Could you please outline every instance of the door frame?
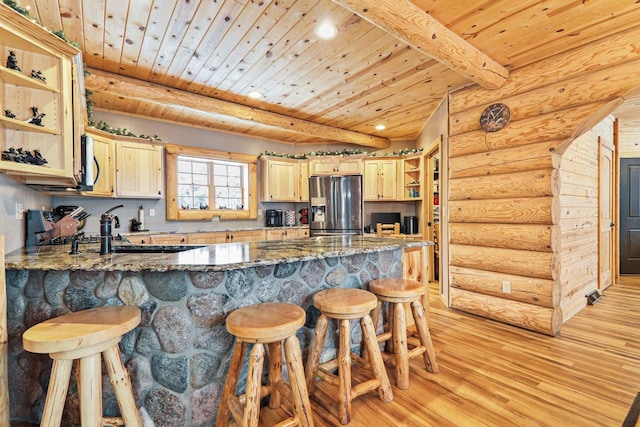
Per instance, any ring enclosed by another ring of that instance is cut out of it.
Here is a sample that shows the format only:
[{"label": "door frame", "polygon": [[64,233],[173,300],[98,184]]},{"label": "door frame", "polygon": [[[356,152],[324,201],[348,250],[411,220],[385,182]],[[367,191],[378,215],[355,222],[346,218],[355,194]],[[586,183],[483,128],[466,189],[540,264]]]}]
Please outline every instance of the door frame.
[{"label": "door frame", "polygon": [[[617,188],[619,188],[617,184],[618,170],[617,148],[615,138],[611,141],[598,135],[598,238],[598,290],[604,291],[607,287],[616,284],[616,271],[620,271],[616,263],[616,255],[618,251],[616,243],[616,227],[618,207],[616,198]],[[610,151],[610,166],[606,180],[603,174],[603,154],[605,149]],[[607,257],[602,249],[602,235],[608,229],[609,231],[608,239],[609,243],[608,255]],[[603,264],[608,261],[609,277],[608,284],[604,283],[602,271],[605,266]],[[609,212],[609,218],[603,220],[602,215],[603,212]],[[609,183],[609,188],[604,188],[605,183]],[[603,196],[607,193],[609,193],[608,197]]]}]

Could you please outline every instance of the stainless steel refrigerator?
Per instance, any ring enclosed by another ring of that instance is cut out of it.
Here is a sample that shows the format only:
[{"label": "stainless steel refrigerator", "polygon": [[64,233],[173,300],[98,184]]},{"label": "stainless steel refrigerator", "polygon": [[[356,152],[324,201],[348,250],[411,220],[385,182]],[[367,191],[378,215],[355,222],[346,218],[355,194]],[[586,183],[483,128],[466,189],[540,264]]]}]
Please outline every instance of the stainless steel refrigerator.
[{"label": "stainless steel refrigerator", "polygon": [[309,177],[310,216],[309,220],[310,228],[310,236],[345,235],[363,235],[363,180],[362,175],[341,175],[339,176],[313,176]]}]

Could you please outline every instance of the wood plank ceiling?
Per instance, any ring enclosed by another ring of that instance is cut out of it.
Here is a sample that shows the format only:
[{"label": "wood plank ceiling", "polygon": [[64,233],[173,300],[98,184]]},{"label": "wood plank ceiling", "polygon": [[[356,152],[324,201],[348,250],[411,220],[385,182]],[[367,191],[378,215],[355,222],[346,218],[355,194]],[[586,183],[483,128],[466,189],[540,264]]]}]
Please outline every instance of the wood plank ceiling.
[{"label": "wood plank ceiling", "polygon": [[[422,10],[450,30],[448,36],[457,37],[509,71],[629,28],[640,28],[640,4],[634,0],[581,1],[577,0],[470,0],[449,2],[438,0],[232,0],[20,0],[46,28],[63,30],[68,40],[78,42],[91,75],[85,79],[96,108],[110,110],[295,144],[345,142],[380,148],[390,140],[414,140],[448,91],[470,84],[471,80],[426,54],[404,31],[423,19]],[[338,28],[338,37],[324,41],[314,34],[315,25],[328,20]],[[390,31],[387,25],[395,17],[387,11],[408,11],[407,27]],[[216,110],[217,100],[230,102],[228,111]],[[265,96],[256,100],[247,95],[255,89]],[[377,124],[385,124],[386,130],[375,130]],[[189,94],[213,98],[212,102]],[[140,85],[140,90],[121,89]],[[350,7],[365,19],[345,8]]]}]

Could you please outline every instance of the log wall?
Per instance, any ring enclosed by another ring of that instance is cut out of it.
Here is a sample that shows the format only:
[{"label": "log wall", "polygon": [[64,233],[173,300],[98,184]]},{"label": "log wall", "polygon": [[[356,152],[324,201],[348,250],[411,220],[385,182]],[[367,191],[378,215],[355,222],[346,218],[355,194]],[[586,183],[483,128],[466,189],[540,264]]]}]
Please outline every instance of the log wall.
[{"label": "log wall", "polygon": [[[550,335],[558,334],[564,322],[585,306],[587,291],[597,288],[598,272],[598,135],[608,133],[608,140],[612,140],[612,119],[607,117],[632,89],[640,86],[640,40],[636,37],[639,29],[623,32],[556,57],[547,58],[513,71],[503,87],[492,91],[474,85],[449,94],[448,223],[450,304],[454,308]],[[511,123],[501,131],[486,134],[478,125],[482,109],[495,102],[507,103],[511,111]],[[612,50],[610,46],[627,46],[622,50]]]}]

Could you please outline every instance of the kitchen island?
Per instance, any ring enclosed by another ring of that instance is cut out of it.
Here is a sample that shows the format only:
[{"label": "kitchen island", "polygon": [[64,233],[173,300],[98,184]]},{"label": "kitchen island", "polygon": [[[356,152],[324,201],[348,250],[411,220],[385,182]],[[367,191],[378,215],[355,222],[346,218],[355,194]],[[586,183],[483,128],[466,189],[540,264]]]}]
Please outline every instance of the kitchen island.
[{"label": "kitchen island", "polygon": [[[68,312],[106,305],[134,305],[142,310],[142,323],[122,339],[121,347],[126,366],[131,374],[135,397],[143,418],[163,426],[208,426],[215,422],[233,341],[223,325],[226,314],[239,307],[266,301],[279,301],[297,304],[307,311],[307,322],[298,334],[303,348],[308,347],[319,312],[311,304],[313,294],[323,289],[334,287],[364,288],[371,279],[403,276],[402,255],[404,249],[423,246],[430,243],[411,240],[354,236],[350,237],[329,237],[163,248],[183,251],[168,253],[150,253],[150,247],[143,253],[117,253],[101,256],[97,244],[80,245],[78,254],[70,254],[68,245],[25,248],[6,255],[9,345],[9,370],[12,419],[33,422],[40,421],[51,364],[47,356],[28,353],[22,347],[22,332],[36,323]],[[71,388],[64,423],[78,423],[77,393]],[[104,387],[104,408],[107,415],[117,415],[118,409],[109,385]],[[329,344],[323,357],[331,357],[336,350]],[[353,334],[354,345],[360,341],[360,334]],[[134,245],[131,250],[145,250]]]}]

